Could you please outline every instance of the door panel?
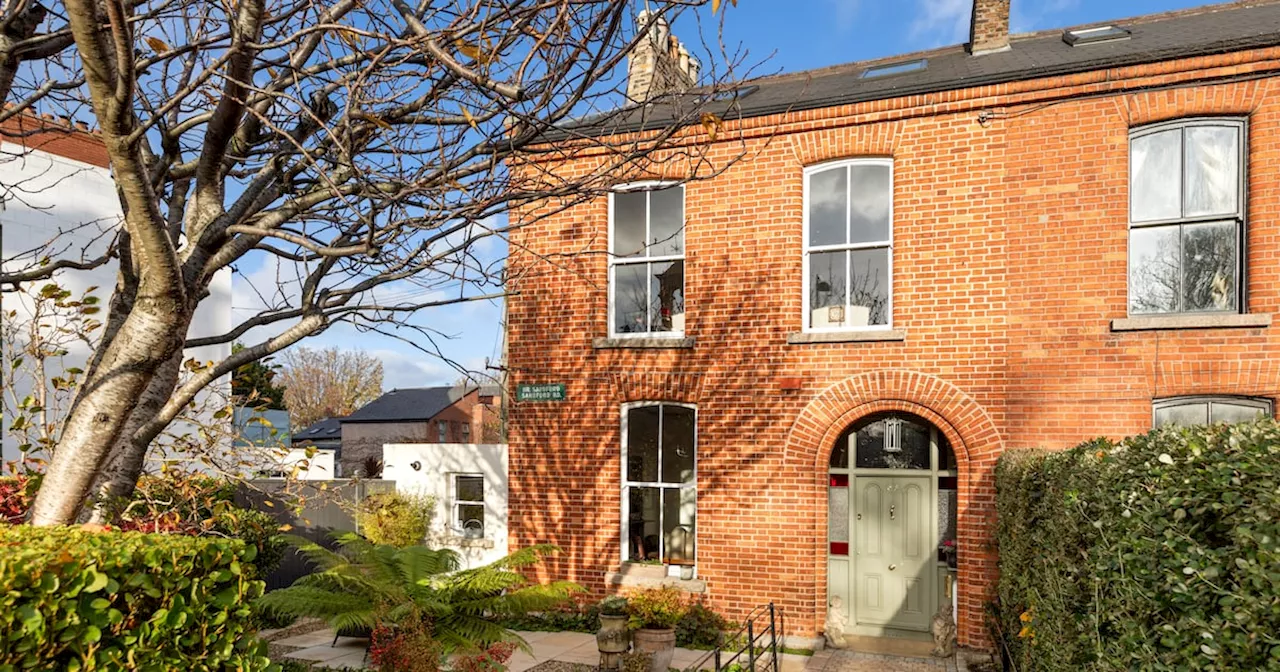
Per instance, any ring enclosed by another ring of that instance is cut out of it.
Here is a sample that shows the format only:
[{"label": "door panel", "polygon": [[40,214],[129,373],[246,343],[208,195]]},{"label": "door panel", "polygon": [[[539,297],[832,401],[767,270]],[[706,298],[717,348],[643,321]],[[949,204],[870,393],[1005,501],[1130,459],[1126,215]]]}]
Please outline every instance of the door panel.
[{"label": "door panel", "polygon": [[908,629],[927,630],[931,616],[932,577],[930,563],[932,559],[931,477],[855,477],[855,506],[853,511],[855,535],[854,563],[855,617],[858,624],[876,625]]}]

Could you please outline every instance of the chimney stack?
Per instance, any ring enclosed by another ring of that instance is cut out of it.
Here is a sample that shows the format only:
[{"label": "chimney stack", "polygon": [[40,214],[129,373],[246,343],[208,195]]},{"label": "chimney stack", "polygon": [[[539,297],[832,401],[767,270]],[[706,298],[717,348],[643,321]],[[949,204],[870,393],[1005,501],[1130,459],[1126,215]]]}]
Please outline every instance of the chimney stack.
[{"label": "chimney stack", "polygon": [[970,54],[977,55],[1006,51],[1010,48],[1009,36],[1010,20],[1010,0],[974,0],[971,21],[969,48]]},{"label": "chimney stack", "polygon": [[683,92],[696,85],[700,64],[671,32],[664,17],[648,10],[642,10],[637,17],[637,30],[642,33],[638,42],[628,57],[627,97],[633,102],[642,103],[660,95]]}]

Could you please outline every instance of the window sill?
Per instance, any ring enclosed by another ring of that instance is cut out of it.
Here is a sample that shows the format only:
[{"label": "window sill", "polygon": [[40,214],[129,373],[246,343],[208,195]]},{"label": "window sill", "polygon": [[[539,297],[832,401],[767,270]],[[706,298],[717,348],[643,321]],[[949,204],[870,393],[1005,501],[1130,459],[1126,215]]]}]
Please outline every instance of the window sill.
[{"label": "window sill", "polygon": [[593,349],[692,349],[695,344],[695,339],[691,337],[676,338],[654,337],[647,338],[593,338]]},{"label": "window sill", "polygon": [[478,538],[471,538],[454,535],[445,535],[436,540],[441,545],[459,548],[469,548],[492,549],[495,547],[495,543],[492,539]]},{"label": "window sill", "polygon": [[905,341],[907,332],[903,329],[891,329],[889,330],[875,330],[798,333],[788,334],[787,343],[795,345],[802,344],[859,342]]},{"label": "window sill", "polygon": [[1112,320],[1111,331],[1116,332],[1161,330],[1229,328],[1268,328],[1272,322],[1272,315],[1268,313],[1251,314],[1187,315],[1136,317]]},{"label": "window sill", "polygon": [[675,577],[667,577],[659,578],[632,574],[622,571],[620,572],[606,572],[604,578],[606,585],[614,585],[633,588],[659,588],[672,587],[687,593],[701,594],[706,592],[706,583],[699,579],[686,580]]}]

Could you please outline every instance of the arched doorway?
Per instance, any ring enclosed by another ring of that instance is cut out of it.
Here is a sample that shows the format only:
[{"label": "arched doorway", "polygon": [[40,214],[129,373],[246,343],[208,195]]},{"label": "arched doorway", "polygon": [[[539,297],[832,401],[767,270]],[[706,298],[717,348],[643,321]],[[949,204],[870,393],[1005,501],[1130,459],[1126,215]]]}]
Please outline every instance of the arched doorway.
[{"label": "arched doorway", "polygon": [[865,416],[846,429],[832,448],[829,464],[828,516],[828,602],[839,596],[853,633],[867,635],[908,635],[929,630],[931,618],[941,604],[951,602],[955,567],[957,469],[954,454],[945,434],[925,419],[909,413],[894,411]]}]

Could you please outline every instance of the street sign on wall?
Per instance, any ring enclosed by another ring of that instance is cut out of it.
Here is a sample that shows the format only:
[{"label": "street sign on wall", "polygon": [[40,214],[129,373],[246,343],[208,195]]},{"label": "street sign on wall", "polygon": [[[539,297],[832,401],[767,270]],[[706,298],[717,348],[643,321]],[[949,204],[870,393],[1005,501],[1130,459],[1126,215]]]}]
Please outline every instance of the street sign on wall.
[{"label": "street sign on wall", "polygon": [[550,383],[548,384],[536,384],[518,385],[516,398],[517,402],[530,401],[563,401],[567,399],[565,383]]}]

